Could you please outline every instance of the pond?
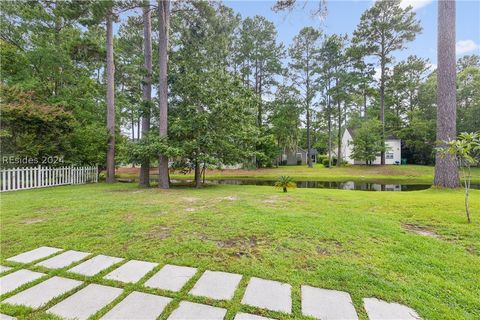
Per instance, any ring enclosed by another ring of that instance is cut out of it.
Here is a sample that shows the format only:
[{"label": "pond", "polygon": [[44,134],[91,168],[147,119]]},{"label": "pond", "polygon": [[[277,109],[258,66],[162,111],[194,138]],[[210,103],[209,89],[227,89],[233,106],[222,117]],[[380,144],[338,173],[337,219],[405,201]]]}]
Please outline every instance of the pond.
[{"label": "pond", "polygon": [[[296,181],[297,187],[300,188],[316,188],[337,189],[352,190],[375,191],[409,191],[424,190],[430,188],[431,184],[408,184],[391,182],[389,183],[367,182],[361,181]],[[206,184],[244,185],[274,186],[276,180],[243,179],[207,179]],[[191,180],[187,180],[181,179],[179,180],[172,180],[172,183],[177,183],[194,182]],[[480,189],[480,184],[472,184],[471,189]]]}]

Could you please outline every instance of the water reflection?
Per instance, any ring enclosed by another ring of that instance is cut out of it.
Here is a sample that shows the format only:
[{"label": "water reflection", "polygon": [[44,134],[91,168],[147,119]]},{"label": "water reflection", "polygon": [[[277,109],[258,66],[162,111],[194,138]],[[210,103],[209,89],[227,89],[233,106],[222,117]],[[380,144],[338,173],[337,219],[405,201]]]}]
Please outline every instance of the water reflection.
[{"label": "water reflection", "polygon": [[[348,181],[344,182],[334,181],[297,181],[297,188],[318,188],[337,189],[352,190],[375,191],[407,191],[424,190],[430,188],[431,184],[412,184],[390,183],[386,184],[370,182],[356,181]],[[237,179],[214,179],[205,181],[210,184],[242,185],[274,186],[275,180]],[[192,180],[182,179],[170,181],[175,184],[186,183],[192,183]],[[480,185],[472,185],[472,188],[480,188]]]}]

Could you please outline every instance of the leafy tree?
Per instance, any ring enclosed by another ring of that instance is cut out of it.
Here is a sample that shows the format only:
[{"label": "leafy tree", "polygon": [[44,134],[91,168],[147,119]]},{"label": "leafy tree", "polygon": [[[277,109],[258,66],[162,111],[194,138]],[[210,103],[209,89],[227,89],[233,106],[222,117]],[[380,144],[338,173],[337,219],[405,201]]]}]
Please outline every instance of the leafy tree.
[{"label": "leafy tree", "polygon": [[367,164],[371,164],[376,158],[379,153],[385,150],[384,140],[382,139],[381,130],[381,122],[375,119],[371,119],[364,122],[360,128],[356,130],[353,139],[352,158],[356,160],[363,160]]},{"label": "leafy tree", "polygon": [[311,27],[306,27],[300,30],[299,34],[295,36],[289,49],[289,53],[291,60],[289,67],[291,71],[291,78],[293,83],[298,89],[302,97],[302,101],[306,114],[307,148],[308,167],[313,168],[310,152],[311,150],[311,141],[310,137],[311,123],[311,114],[312,102],[316,94],[315,85],[315,80],[317,73],[320,44],[320,32]]},{"label": "leafy tree", "polygon": [[254,155],[252,147],[257,144],[258,128],[255,123],[254,92],[244,86],[239,79],[234,77],[225,71],[228,52],[230,30],[223,25],[225,17],[219,13],[218,7],[222,8],[222,4],[199,3],[190,3],[190,10],[185,10],[177,15],[173,25],[177,31],[172,39],[172,45],[177,49],[170,54],[172,63],[175,67],[172,71],[172,99],[169,118],[170,128],[168,144],[181,150],[181,155],[177,161],[187,167],[195,168],[196,187],[201,187],[201,169],[209,165],[225,165],[239,163]]},{"label": "leafy tree", "polygon": [[[363,47],[368,54],[378,58],[380,66],[380,120],[382,124],[382,138],[385,139],[385,95],[386,69],[388,65],[392,60],[392,51],[401,50],[405,48],[406,43],[415,39],[417,33],[421,32],[422,28],[417,20],[411,6],[409,6],[404,9],[400,6],[400,0],[379,0],[369,9],[362,14],[360,22],[354,33],[353,42],[356,46]],[[381,165],[385,164],[385,152],[381,152]]]},{"label": "leafy tree", "polygon": [[472,132],[480,128],[480,56],[475,55],[461,57],[457,63],[457,132]]},{"label": "leafy tree", "polygon": [[301,103],[298,91],[291,87],[291,86],[280,86],[275,95],[275,99],[273,102],[274,107],[272,108],[272,112],[269,118],[269,122],[272,127],[272,132],[275,137],[276,143],[283,151],[284,154],[287,150],[292,150],[299,145],[300,131],[299,129],[301,124],[300,117],[302,111],[300,107]]},{"label": "leafy tree", "polygon": [[[257,96],[257,125],[261,131],[269,131],[264,128],[267,104],[264,100],[265,95],[272,94],[273,87],[277,85],[276,76],[280,75],[283,71],[281,60],[285,55],[284,44],[277,44],[276,38],[277,34],[274,24],[261,16],[256,16],[252,18],[247,18],[242,22],[236,47],[237,49],[236,62],[239,66],[239,74],[246,86],[250,86]],[[265,153],[268,153],[268,145],[262,144],[266,149],[259,145],[256,146],[258,157],[255,157],[255,162],[257,167],[264,165],[265,161],[261,161],[262,158],[270,162],[270,157],[265,157]]]},{"label": "leafy tree", "polygon": [[[455,1],[440,1],[438,4],[438,59],[437,80],[438,84],[437,93],[437,139],[441,144],[439,148],[447,147],[442,142],[455,139],[456,135],[456,87],[455,34]],[[458,171],[454,156],[448,155],[442,155],[437,151],[435,166],[435,172],[434,185],[438,187],[455,188],[460,186]]]},{"label": "leafy tree", "polygon": [[465,195],[465,207],[468,223],[471,223],[468,200],[471,183],[471,167],[480,164],[480,132],[472,133],[467,133],[465,132],[460,134],[456,140],[444,141],[447,146],[439,149],[440,156],[449,156],[456,160],[457,165],[462,171],[462,176],[464,181]]},{"label": "leafy tree", "polygon": [[[419,88],[427,76],[429,71],[428,60],[420,58],[416,56],[409,56],[406,61],[403,61],[394,66],[392,73],[387,77],[385,97],[387,104],[393,108],[394,116],[398,119],[397,123],[403,126],[403,122],[408,120],[408,113],[412,113],[419,108]],[[390,128],[398,130],[400,128]]]},{"label": "leafy tree", "polygon": [[[333,116],[332,103],[335,103],[337,107],[335,113],[337,117],[337,160],[337,166],[342,166],[342,136],[343,132],[342,127],[346,117],[346,106],[351,97],[352,86],[354,77],[348,71],[349,63],[346,51],[346,45],[347,37],[334,34],[326,38],[323,44],[321,52],[324,61],[323,68],[325,74],[323,78],[327,85],[327,113],[329,117]],[[329,119],[329,136],[331,133],[331,117]],[[328,144],[331,146],[331,142]],[[331,159],[331,153],[329,158]]]}]

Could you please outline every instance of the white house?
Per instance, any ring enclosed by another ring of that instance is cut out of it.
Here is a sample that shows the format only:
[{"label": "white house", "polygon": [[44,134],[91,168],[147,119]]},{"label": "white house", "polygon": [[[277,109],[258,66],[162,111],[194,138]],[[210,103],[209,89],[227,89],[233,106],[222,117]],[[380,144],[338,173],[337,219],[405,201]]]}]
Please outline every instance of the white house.
[{"label": "white house", "polygon": [[[385,155],[385,164],[401,164],[401,140],[395,137],[391,136],[385,139],[386,150]],[[352,151],[353,147],[353,139],[354,133],[350,128],[344,131],[342,139],[342,146],[343,160],[350,164],[365,164],[365,161],[361,160],[355,160],[351,158]],[[375,159],[371,164],[381,164],[380,154]]]}]

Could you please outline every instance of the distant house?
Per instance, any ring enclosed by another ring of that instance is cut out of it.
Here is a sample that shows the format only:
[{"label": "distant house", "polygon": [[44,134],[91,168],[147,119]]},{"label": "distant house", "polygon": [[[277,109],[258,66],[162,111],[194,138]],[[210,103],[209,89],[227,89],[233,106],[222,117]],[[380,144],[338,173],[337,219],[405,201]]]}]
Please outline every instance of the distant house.
[{"label": "distant house", "polygon": [[[288,149],[284,150],[284,152],[279,158],[279,163],[285,165],[303,165],[307,164],[307,151],[308,150],[297,147],[296,148]],[[310,153],[312,158],[312,163],[316,163],[317,159],[317,153],[318,153],[316,149],[312,148]]]},{"label": "distant house", "polygon": [[[401,141],[399,138],[392,136],[388,136],[385,140],[386,149],[385,156],[385,164],[401,164]],[[349,128],[345,130],[342,139],[342,156],[343,160],[350,164],[365,164],[365,160],[355,160],[351,158],[353,146],[354,131]],[[380,153],[372,163],[373,164],[381,164]]]}]

